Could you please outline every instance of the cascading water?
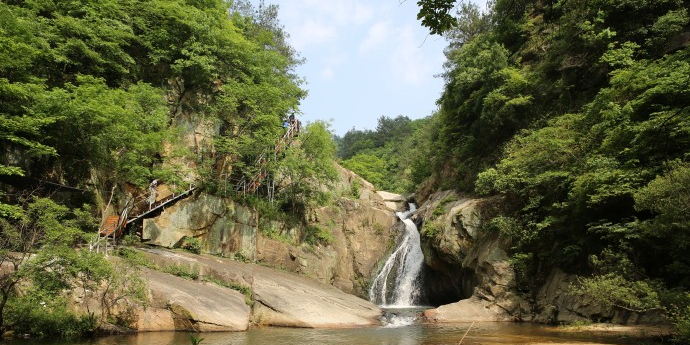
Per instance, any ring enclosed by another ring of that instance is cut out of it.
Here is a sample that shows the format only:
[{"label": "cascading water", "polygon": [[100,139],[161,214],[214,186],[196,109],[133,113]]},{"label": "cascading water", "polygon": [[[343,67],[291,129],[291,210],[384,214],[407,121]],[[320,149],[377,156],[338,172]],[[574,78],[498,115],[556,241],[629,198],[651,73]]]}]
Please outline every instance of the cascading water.
[{"label": "cascading water", "polygon": [[415,306],[420,302],[421,294],[421,286],[420,277],[424,259],[420,244],[420,235],[414,222],[408,218],[416,209],[415,204],[410,204],[410,210],[403,213],[398,211],[397,216],[404,222],[405,232],[398,246],[388,259],[374,281],[369,292],[370,300],[384,307],[402,308]]}]

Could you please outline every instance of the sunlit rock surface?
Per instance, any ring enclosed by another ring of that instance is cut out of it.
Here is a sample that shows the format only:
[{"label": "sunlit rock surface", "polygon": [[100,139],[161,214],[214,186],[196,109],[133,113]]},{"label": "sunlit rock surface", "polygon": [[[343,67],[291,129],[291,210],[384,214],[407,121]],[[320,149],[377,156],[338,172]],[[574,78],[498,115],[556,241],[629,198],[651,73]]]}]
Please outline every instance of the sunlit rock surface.
[{"label": "sunlit rock surface", "polygon": [[137,326],[139,331],[157,331],[178,330],[204,332],[211,331],[245,331],[249,325],[250,308],[245,302],[245,296],[237,291],[211,283],[188,280],[175,276],[147,269],[143,269],[142,277],[147,281],[151,296],[151,305],[141,310]]},{"label": "sunlit rock surface", "polygon": [[[363,297],[367,295],[368,282],[389,248],[395,235],[393,226],[397,221],[394,210],[398,209],[405,199],[397,194],[377,192],[372,185],[345,168],[338,167],[339,177],[332,189],[335,197],[331,205],[315,209],[308,216],[308,226],[329,233],[333,239],[330,244],[319,243],[305,244],[305,228],[264,219],[260,221],[256,211],[227,199],[203,194],[192,196],[167,207],[158,216],[144,220],[142,237],[145,243],[168,248],[179,248],[186,238],[198,238],[202,245],[202,252],[224,256],[239,256],[251,262],[259,262],[311,277],[321,282],[331,284],[344,291]],[[389,201],[384,200],[381,194],[386,196]]]},{"label": "sunlit rock surface", "polygon": [[[250,319],[253,324],[293,327],[322,328],[347,327],[358,327],[378,324],[381,311],[376,305],[355,296],[345,293],[334,287],[309,278],[254,264],[248,264],[229,259],[152,248],[143,250],[148,258],[160,267],[177,266],[189,271],[196,272],[201,276],[249,288],[253,302]],[[186,302],[187,291],[178,292],[170,291],[154,299],[158,305],[162,303],[169,306],[176,305],[166,301],[174,296],[181,310],[189,311],[193,315],[199,315],[194,308],[195,304]],[[216,300],[223,301],[227,297],[215,294],[222,289],[217,288],[207,295],[201,305],[214,305]],[[234,291],[227,296],[235,303],[240,299],[244,304],[244,296]],[[169,282],[171,290],[179,282],[177,277],[170,276]],[[159,285],[159,272],[153,275],[155,283],[154,288]],[[216,307],[209,307],[211,312],[217,312]],[[200,284],[195,282],[185,281],[189,284]],[[246,315],[238,311],[233,313]]]}]

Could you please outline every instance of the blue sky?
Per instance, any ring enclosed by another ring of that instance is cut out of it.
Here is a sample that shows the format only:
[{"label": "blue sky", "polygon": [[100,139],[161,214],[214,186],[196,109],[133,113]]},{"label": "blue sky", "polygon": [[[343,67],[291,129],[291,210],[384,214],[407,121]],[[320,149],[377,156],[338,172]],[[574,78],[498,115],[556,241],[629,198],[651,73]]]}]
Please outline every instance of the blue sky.
[{"label": "blue sky", "polygon": [[[434,76],[441,73],[444,60],[443,50],[447,42],[439,36],[431,36],[416,18],[418,9],[415,0],[266,0],[266,4],[278,4],[280,21],[290,35],[290,43],[307,61],[297,69],[297,73],[306,79],[309,95],[302,102],[300,119],[304,122],[323,120],[331,122],[333,132],[341,136],[353,127],[357,129],[375,129],[379,117],[383,115],[390,117],[401,115],[414,119],[430,115],[437,107],[435,103],[442,91],[443,79]],[[483,6],[484,0],[476,0]]]}]

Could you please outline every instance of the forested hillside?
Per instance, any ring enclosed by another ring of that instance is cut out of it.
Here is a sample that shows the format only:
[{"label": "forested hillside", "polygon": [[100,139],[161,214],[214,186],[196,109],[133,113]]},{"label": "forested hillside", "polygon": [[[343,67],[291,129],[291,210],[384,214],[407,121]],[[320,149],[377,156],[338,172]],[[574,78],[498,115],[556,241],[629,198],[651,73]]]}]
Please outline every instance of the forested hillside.
[{"label": "forested hillside", "polygon": [[375,130],[358,130],[354,128],[350,130],[341,138],[336,138],[338,145],[338,155],[343,166],[356,173],[373,184],[379,189],[397,193],[412,193],[416,187],[426,176],[413,175],[412,164],[416,162],[415,158],[417,146],[422,140],[424,133],[422,129],[428,122],[428,118],[412,120],[405,116],[400,115],[394,118],[382,116],[378,119],[378,124]]},{"label": "forested hillside", "polygon": [[[106,260],[85,250],[73,251],[95,233],[106,212],[118,213],[128,200],[146,194],[146,188],[153,179],[174,188],[187,188],[191,183],[205,192],[240,199],[236,183],[244,176],[257,176],[257,157],[266,150],[271,150],[286,130],[284,123],[290,115],[299,114],[298,103],[307,94],[293,68],[304,62],[288,43],[275,5],[252,5],[249,1],[192,0],[4,1],[0,2],[0,228],[0,332],[8,329],[38,335],[60,334],[67,336],[93,331],[96,321],[92,315],[80,318],[69,311],[60,293],[78,278],[86,287],[107,280],[113,284],[125,284],[122,279]],[[313,202],[322,202],[320,183],[334,179],[336,172],[332,163],[335,151],[326,123],[317,122],[304,127],[299,134],[300,144],[264,166],[277,180],[272,206],[299,218]],[[35,283],[20,294],[15,288],[31,281]],[[24,258],[37,253],[37,257],[28,264]],[[43,302],[45,312],[33,307]],[[105,208],[112,200],[115,210]]]},{"label": "forested hillside", "polygon": [[[495,231],[511,243],[514,265],[523,278],[521,288],[529,293],[553,267],[591,277],[583,280],[583,290],[604,304],[635,310],[668,308],[670,316],[686,307],[690,282],[690,256],[686,255],[690,236],[690,27],[690,2],[679,0],[606,0],[570,1],[496,0],[487,13],[460,2],[453,17],[454,1],[420,1],[420,16],[431,31],[444,32],[449,39],[445,69],[445,88],[427,135],[433,144],[421,145],[417,158],[432,168],[428,175],[438,188],[455,188],[465,193],[490,197],[495,210],[486,230]],[[675,320],[687,327],[687,315]]]},{"label": "forested hillside", "polygon": [[[292,68],[302,61],[286,42],[274,7],[264,7],[260,12],[243,2],[235,2],[231,11],[223,1],[101,1],[92,3],[80,1],[47,1],[25,2],[3,1],[0,5],[3,47],[0,58],[3,144],[5,148],[4,174],[18,174],[21,170],[33,177],[59,181],[72,186],[83,187],[89,178],[101,188],[113,183],[128,182],[143,187],[154,177],[175,178],[174,167],[163,173],[162,141],[173,142],[177,134],[173,128],[191,114],[221,128],[214,152],[194,152],[200,157],[208,153],[215,156],[234,155],[264,147],[282,133],[281,122],[288,112],[297,111],[298,100],[306,94]],[[210,147],[199,144],[199,151]]]}]

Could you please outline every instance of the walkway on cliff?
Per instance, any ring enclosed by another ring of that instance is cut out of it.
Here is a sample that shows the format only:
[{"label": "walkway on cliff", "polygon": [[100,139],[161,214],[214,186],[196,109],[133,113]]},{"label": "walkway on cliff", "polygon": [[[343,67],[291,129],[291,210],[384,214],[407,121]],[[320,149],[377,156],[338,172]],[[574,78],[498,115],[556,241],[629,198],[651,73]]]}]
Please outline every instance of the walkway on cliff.
[{"label": "walkway on cliff", "polygon": [[278,155],[286,150],[291,144],[293,140],[299,133],[301,129],[301,125],[300,121],[294,119],[287,123],[286,131],[282,137],[278,139],[272,149],[267,149],[261,153],[256,161],[255,160],[254,166],[258,168],[258,172],[252,176],[245,175],[237,184],[235,190],[243,195],[253,194],[268,176],[268,162],[271,160],[275,161]]},{"label": "walkway on cliff", "polygon": [[[119,215],[110,216],[104,219],[99,229],[97,238],[91,241],[89,246],[91,251],[103,251],[107,253],[108,247],[112,247],[121,236],[128,225],[149,216],[171,204],[192,194],[197,188],[191,183],[189,188],[179,193],[173,193],[157,201],[158,189],[157,181],[155,179],[149,187],[149,194],[145,197],[140,197],[138,201],[130,200]],[[235,187],[235,191],[239,194],[245,195],[254,193],[268,176],[268,161],[276,160],[278,155],[286,150],[301,130],[301,122],[292,118],[289,122],[285,122],[285,133],[276,142],[272,148],[264,150],[254,164],[258,171],[255,175],[244,175]],[[138,211],[137,215],[129,213],[133,211]],[[148,202],[148,208],[145,207]]]},{"label": "walkway on cliff", "polygon": [[[191,183],[187,189],[179,193],[172,193],[161,199],[156,201],[155,198],[157,190],[150,187],[150,195],[146,198],[139,198],[138,203],[130,200],[119,215],[110,216],[105,219],[99,229],[97,238],[90,243],[90,251],[101,252],[101,247],[106,254],[109,246],[112,247],[115,241],[119,239],[123,234],[128,225],[146,217],[181,199],[185,198],[193,193],[198,188]],[[138,214],[129,214],[135,210],[139,210]]]}]

